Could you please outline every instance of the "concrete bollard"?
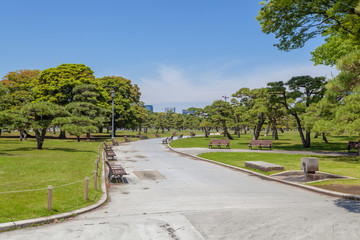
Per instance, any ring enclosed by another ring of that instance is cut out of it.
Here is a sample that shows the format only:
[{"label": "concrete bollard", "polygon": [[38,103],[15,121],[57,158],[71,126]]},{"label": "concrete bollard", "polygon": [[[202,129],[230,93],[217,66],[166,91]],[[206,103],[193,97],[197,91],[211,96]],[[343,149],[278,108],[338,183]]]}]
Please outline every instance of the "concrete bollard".
[{"label": "concrete bollard", "polygon": [[85,180],[85,187],[84,200],[88,200],[88,191],[89,181],[89,177],[86,177]]},{"label": "concrete bollard", "polygon": [[53,188],[50,184],[48,187],[48,209],[47,207],[48,211],[50,211],[52,210],[52,190]]},{"label": "concrete bollard", "polygon": [[98,189],[97,186],[97,170],[95,170],[94,173],[94,189],[97,190]]}]

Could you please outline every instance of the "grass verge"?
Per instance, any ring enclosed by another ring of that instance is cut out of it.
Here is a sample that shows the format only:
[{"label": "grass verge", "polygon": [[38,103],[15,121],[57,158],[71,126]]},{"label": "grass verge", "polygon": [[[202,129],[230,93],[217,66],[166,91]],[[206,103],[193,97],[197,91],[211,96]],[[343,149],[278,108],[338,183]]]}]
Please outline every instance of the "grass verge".
[{"label": "grass verge", "polygon": [[[199,155],[200,157],[223,163],[247,169],[267,175],[271,175],[277,172],[265,172],[257,169],[245,167],[245,161],[263,161],[284,166],[284,171],[299,170],[301,169],[300,163],[301,157],[307,157],[310,155],[296,154],[266,153],[233,153],[216,152],[214,153],[206,153]],[[360,157],[344,157],[322,156],[311,156],[319,158],[319,165],[320,171],[346,176],[357,178],[360,178]],[[337,180],[330,180],[314,183],[309,183],[312,185],[328,185],[332,184],[351,185],[355,185],[360,186],[360,179],[339,179]]]},{"label": "grass verge", "polygon": [[[97,159],[99,142],[93,142],[83,141],[78,143],[76,140],[63,140],[45,139],[44,150],[36,150],[36,141],[32,139],[20,142],[18,139],[8,138],[0,138],[0,222],[6,222],[48,216],[54,214],[66,212],[81,208],[92,204],[101,198],[101,191],[93,188],[93,178],[90,179],[89,186],[89,200],[84,201],[84,179],[93,175],[95,168],[95,160]],[[34,189],[46,189],[49,185],[53,185],[53,207],[52,211],[47,211],[47,190],[9,193],[4,192]],[[70,183],[75,183],[69,185],[57,188],[57,186],[65,185]],[[99,182],[98,189],[101,189]]]},{"label": "grass verge", "polygon": [[[279,135],[280,140],[275,140],[274,141],[270,135],[266,137],[262,136],[258,139],[267,140],[273,140],[273,148],[277,150],[294,150],[299,151],[303,150],[310,151],[334,151],[343,152],[347,151],[347,141],[357,140],[357,137],[339,136],[328,136],[329,143],[324,142],[321,137],[317,138],[312,138],[310,148],[303,148],[300,138],[297,132],[287,132]],[[207,148],[211,138],[212,139],[224,139],[224,136],[215,136],[213,135],[208,138],[202,137],[198,137],[181,139],[171,142],[170,145],[171,147],[180,148],[189,148],[194,147]],[[231,140],[230,147],[233,149],[248,149],[248,145],[253,136],[252,134],[243,135],[239,138],[233,134],[234,140]]]}]

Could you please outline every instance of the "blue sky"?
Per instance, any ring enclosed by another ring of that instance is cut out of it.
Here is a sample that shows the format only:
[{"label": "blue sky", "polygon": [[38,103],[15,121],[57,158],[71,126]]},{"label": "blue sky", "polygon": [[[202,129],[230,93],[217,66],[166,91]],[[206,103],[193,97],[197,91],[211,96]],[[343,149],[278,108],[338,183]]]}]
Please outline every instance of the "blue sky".
[{"label": "blue sky", "polygon": [[153,105],[155,111],[161,111],[168,106],[175,106],[178,112],[189,107],[204,107],[225,95],[229,96],[242,87],[254,88],[263,87],[270,81],[286,81],[296,75],[327,76],[336,75],[336,69],[323,66],[312,66],[310,52],[322,43],[321,37],[310,41],[304,48],[289,52],[281,52],[272,45],[276,42],[273,36],[262,33],[259,23],[255,19],[260,8],[259,1],[242,1],[234,0],[218,1],[188,0],[118,1],[65,0],[61,1],[23,0],[3,0],[0,4],[1,9],[0,20],[1,35],[0,40],[0,77],[11,71],[22,69],[44,69],[57,66],[63,63],[82,63],[90,67],[97,77],[116,75],[122,76],[139,85],[144,103]]}]

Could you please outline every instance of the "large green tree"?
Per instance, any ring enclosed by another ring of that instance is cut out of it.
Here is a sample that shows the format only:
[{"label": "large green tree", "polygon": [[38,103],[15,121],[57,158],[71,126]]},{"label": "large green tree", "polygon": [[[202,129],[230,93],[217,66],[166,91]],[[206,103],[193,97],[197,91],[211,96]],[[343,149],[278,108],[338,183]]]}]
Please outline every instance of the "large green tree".
[{"label": "large green tree", "polygon": [[100,89],[99,93],[100,93],[99,97],[97,98],[98,102],[98,106],[102,107],[108,110],[107,118],[109,126],[111,122],[112,99],[110,95],[112,90],[116,91],[115,92],[114,105],[115,133],[117,128],[122,128],[133,129],[137,128],[141,119],[141,115],[138,114],[142,105],[140,101],[140,97],[141,95],[139,87],[135,84],[132,84],[131,80],[118,76],[107,76],[96,79],[96,83]]},{"label": "large green tree", "polygon": [[266,88],[253,89],[251,90],[247,88],[242,88],[232,95],[232,96],[240,99],[239,103],[235,104],[236,108],[239,108],[239,106],[243,106],[241,110],[243,111],[242,118],[247,120],[250,125],[254,126],[254,139],[258,139],[263,126],[265,123],[269,109],[268,110],[269,99],[269,95]]},{"label": "large green tree", "polygon": [[[34,88],[35,102],[49,102],[64,106],[74,101],[74,98],[77,93],[72,90],[77,86],[83,84],[90,84],[94,83],[95,78],[93,72],[90,68],[83,64],[62,64],[54,68],[49,68],[44,70],[40,73],[39,78],[35,87]],[[65,132],[61,131],[59,138],[65,138]]]},{"label": "large green tree", "polygon": [[233,117],[234,113],[232,105],[228,102],[223,101],[221,100],[217,100],[212,103],[212,104],[205,107],[204,110],[209,116],[209,117],[213,123],[218,124],[223,128],[224,134],[224,135],[228,137],[228,139],[232,140],[233,138],[229,132],[228,130],[228,126],[230,121],[233,121]]},{"label": "large green tree", "polygon": [[320,35],[325,36],[325,43],[313,52],[313,58],[316,64],[335,64],[336,60],[344,56],[360,46],[360,0],[315,0],[311,1],[293,0],[266,0],[261,3],[262,7],[258,15],[257,20],[261,23],[262,31],[268,34],[273,33],[278,40],[275,46],[282,50],[288,51],[292,49],[301,48],[310,39]]},{"label": "large green tree", "polygon": [[53,103],[47,102],[38,102],[36,103],[29,103],[23,106],[20,110],[21,116],[25,117],[24,118],[24,122],[28,128],[27,130],[31,129],[35,132],[35,136],[37,141],[37,149],[42,149],[46,134],[48,128],[54,124],[53,122],[56,118],[65,116],[68,114],[62,106]]},{"label": "large green tree", "polygon": [[[279,103],[283,105],[289,114],[290,114],[295,118],[297,123],[298,129],[304,148],[310,147],[310,133],[311,129],[305,129],[306,132],[304,136],[303,129],[303,125],[300,116],[305,113],[306,109],[313,103],[319,102],[324,95],[325,91],[325,84],[326,82],[324,77],[317,77],[313,78],[310,76],[298,76],[292,78],[285,83],[281,81],[277,82],[272,82],[268,83],[268,90],[272,96],[271,101],[275,103]],[[290,89],[288,90],[286,89],[286,85]]]},{"label": "large green tree", "polygon": [[70,102],[74,101],[74,97],[76,93],[72,90],[78,85],[83,84],[90,84],[94,83],[95,78],[91,69],[83,64],[62,64],[54,68],[50,68],[42,71],[39,77],[38,82],[34,90],[36,97],[36,102],[46,101],[58,104],[64,106]]},{"label": "large green tree", "polygon": [[9,73],[3,77],[0,83],[1,86],[6,88],[8,93],[4,102],[2,103],[6,103],[6,109],[18,109],[25,104],[34,101],[35,98],[33,89],[37,82],[41,70],[18,70],[16,71],[9,72]]}]

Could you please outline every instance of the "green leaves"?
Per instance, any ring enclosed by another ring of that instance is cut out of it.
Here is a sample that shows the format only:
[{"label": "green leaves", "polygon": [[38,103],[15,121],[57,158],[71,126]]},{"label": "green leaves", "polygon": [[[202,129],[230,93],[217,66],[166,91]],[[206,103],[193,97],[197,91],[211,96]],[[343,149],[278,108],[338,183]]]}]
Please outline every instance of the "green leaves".
[{"label": "green leaves", "polygon": [[269,34],[272,33],[278,41],[275,45],[278,49],[286,51],[303,47],[308,40],[320,35],[327,37],[324,44],[313,52],[313,59],[316,64],[328,64],[332,65],[336,63],[336,59],[340,58],[351,51],[351,46],[359,47],[360,31],[360,25],[359,0],[354,1],[344,0],[337,0],[333,1],[323,0],[304,1],[300,0],[269,0],[262,3],[262,7],[256,19],[260,22],[263,33]]}]

